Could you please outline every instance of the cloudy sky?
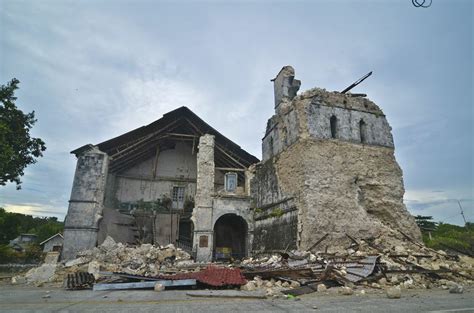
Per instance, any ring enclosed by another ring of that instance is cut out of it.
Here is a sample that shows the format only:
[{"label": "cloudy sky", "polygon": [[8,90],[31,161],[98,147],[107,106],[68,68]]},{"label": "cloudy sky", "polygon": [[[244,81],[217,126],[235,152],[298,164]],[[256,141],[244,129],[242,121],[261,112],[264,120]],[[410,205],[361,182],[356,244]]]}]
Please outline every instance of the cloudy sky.
[{"label": "cloudy sky", "polygon": [[97,143],[158,119],[166,112],[183,105],[187,106],[214,127],[257,157],[261,157],[260,144],[267,120],[273,113],[273,89],[270,81],[284,65],[293,65],[304,90],[317,86],[332,90],[341,90],[370,70],[375,74],[353,91],[367,93],[385,112],[393,129],[397,158],[403,170],[406,190],[405,203],[413,214],[432,215],[436,219],[462,225],[457,199],[461,201],[467,219],[474,221],[473,90],[473,5],[469,0],[434,0],[430,9],[415,8],[410,0],[336,1],[174,1],[40,1],[0,0],[0,84],[16,76],[21,82],[16,105],[26,111],[35,110],[38,120],[32,135],[43,138],[47,145],[45,156],[27,169],[20,192],[12,184],[0,188],[0,205],[11,211],[63,218],[66,212],[75,166],[75,158],[69,151],[88,143]]}]

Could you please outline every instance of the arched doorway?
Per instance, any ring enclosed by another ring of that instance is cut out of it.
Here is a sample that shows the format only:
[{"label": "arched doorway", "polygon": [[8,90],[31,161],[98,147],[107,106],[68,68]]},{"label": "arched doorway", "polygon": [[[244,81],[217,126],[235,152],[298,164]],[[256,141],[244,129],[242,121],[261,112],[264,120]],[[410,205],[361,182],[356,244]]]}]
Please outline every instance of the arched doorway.
[{"label": "arched doorway", "polygon": [[214,226],[214,259],[228,259],[231,257],[235,259],[243,259],[246,255],[248,226],[246,221],[241,217],[235,214],[225,214],[217,220]]}]

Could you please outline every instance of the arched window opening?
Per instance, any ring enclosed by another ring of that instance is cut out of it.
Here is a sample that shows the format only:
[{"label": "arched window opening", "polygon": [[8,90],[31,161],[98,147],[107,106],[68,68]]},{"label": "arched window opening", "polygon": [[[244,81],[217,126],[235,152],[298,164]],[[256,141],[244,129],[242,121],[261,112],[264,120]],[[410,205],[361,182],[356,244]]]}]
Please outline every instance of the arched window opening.
[{"label": "arched window opening", "polygon": [[336,116],[333,115],[330,119],[330,123],[331,135],[332,138],[337,138],[337,120]]},{"label": "arched window opening", "polygon": [[360,139],[361,143],[365,143],[367,138],[367,128],[366,123],[362,120],[361,119],[359,123]]}]

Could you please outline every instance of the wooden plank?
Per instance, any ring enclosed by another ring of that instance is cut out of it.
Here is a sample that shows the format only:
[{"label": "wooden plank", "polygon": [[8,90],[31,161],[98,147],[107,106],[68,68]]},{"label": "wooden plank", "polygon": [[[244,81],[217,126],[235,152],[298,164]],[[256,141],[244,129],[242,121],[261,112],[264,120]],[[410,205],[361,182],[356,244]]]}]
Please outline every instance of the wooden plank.
[{"label": "wooden plank", "polygon": [[216,170],[229,171],[236,171],[245,172],[245,169],[240,168],[236,168],[222,167],[215,167]]},{"label": "wooden plank", "polygon": [[158,165],[158,161],[160,152],[160,147],[161,146],[157,145],[155,157],[152,172],[152,176],[154,180],[156,178],[156,174]]},{"label": "wooden plank", "polygon": [[139,139],[135,142],[129,146],[110,156],[112,158],[118,158],[118,156],[124,154],[122,153],[126,152],[143,143],[150,138],[151,138],[162,132],[163,132],[181,120],[179,119],[168,124],[164,127],[150,134],[144,136]]},{"label": "wooden plank", "polygon": [[326,238],[329,234],[327,233],[314,244],[308,249],[308,251],[312,251],[312,249],[313,249]]},{"label": "wooden plank", "polygon": [[181,137],[195,138],[199,138],[199,136],[195,135],[188,134],[174,133],[166,133],[167,135]]},{"label": "wooden plank", "polygon": [[110,290],[116,290],[137,289],[153,289],[156,284],[160,284],[166,287],[183,286],[192,286],[196,285],[196,279],[187,279],[185,280],[169,280],[147,281],[143,282],[121,283],[100,284],[96,284],[92,287],[94,291]]},{"label": "wooden plank", "polygon": [[297,278],[313,277],[313,271],[309,268],[303,267],[305,268],[298,268],[294,269],[290,268],[272,269],[268,270],[256,270],[244,271],[243,274],[246,278],[251,279],[256,276],[260,276],[261,278],[268,279],[276,277],[281,276],[296,280]]}]

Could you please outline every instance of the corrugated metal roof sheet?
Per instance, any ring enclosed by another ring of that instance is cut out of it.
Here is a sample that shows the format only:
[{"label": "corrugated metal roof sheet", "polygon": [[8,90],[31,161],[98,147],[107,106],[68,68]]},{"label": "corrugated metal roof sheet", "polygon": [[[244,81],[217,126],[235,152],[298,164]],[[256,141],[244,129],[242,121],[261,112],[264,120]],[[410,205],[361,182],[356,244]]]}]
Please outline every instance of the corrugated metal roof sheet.
[{"label": "corrugated metal roof sheet", "polygon": [[195,279],[199,282],[211,286],[219,286],[232,285],[237,286],[244,285],[246,281],[241,272],[239,268],[231,268],[212,266],[208,266],[206,269],[198,272],[186,273],[180,273],[173,275],[161,275],[156,278],[167,280]]}]

